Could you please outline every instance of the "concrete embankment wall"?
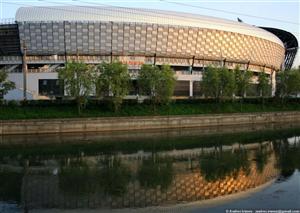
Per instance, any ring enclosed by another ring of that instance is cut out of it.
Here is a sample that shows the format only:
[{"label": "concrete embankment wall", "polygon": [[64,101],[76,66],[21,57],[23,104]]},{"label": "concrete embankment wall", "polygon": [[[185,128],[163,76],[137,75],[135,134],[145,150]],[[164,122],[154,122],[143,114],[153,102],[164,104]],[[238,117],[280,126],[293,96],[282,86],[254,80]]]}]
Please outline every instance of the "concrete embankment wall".
[{"label": "concrete embankment wall", "polygon": [[243,113],[223,114],[201,115],[177,116],[151,116],[129,117],[119,117],[97,118],[82,118],[60,119],[49,119],[27,120],[22,120],[0,121],[0,134],[4,135],[15,134],[31,134],[54,133],[81,132],[111,131],[153,129],[162,129],[196,127],[209,127],[216,126],[239,125],[251,124],[276,123],[287,123],[291,122],[293,123],[300,122],[300,112],[294,111],[296,112],[279,112],[257,113]]}]

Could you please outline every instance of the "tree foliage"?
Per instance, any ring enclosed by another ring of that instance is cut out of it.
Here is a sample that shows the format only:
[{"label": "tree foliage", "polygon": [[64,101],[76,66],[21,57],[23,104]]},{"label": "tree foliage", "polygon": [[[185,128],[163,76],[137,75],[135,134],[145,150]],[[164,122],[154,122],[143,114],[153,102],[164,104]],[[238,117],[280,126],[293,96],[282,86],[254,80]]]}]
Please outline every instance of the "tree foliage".
[{"label": "tree foliage", "polygon": [[263,71],[259,73],[258,78],[258,87],[257,87],[259,94],[262,98],[266,97],[269,93],[270,87],[270,83],[268,75]]},{"label": "tree foliage", "polygon": [[93,68],[82,62],[78,62],[72,61],[73,62],[68,62],[65,67],[59,71],[59,78],[63,83],[64,81],[64,88],[67,94],[68,95],[74,97],[77,102],[79,115],[81,112],[82,108],[84,108],[87,100],[87,97],[91,94],[94,89],[95,79],[95,72]]},{"label": "tree foliage", "polygon": [[164,65],[160,68],[157,66],[150,65],[144,64],[146,65],[143,65],[140,71],[138,79],[138,83],[141,90],[142,94],[149,95],[151,99],[154,104],[165,104],[169,103],[173,94],[175,86],[176,79],[174,75],[174,72],[169,65]]},{"label": "tree foliage", "polygon": [[203,94],[204,92],[205,97],[212,97],[216,99],[219,98],[219,89],[220,87],[219,74],[216,68],[210,66],[204,71],[202,79]]},{"label": "tree foliage", "polygon": [[103,63],[97,66],[98,77],[96,85],[97,90],[96,91],[98,96],[100,96],[104,94],[104,96],[109,97],[113,104],[115,112],[116,110],[117,112],[122,103],[124,97],[129,94],[130,81],[130,77],[128,71],[127,65],[125,65],[120,62],[116,61],[117,62],[109,63]]},{"label": "tree foliage", "polygon": [[228,97],[232,98],[235,91],[235,77],[234,72],[230,71],[228,68],[224,67],[218,69],[218,72],[220,80],[220,96],[221,98],[226,97]]},{"label": "tree foliage", "polygon": [[299,69],[294,69],[282,71],[277,74],[277,94],[279,97],[284,99],[285,98],[292,95],[298,95],[296,94],[300,93],[300,69],[298,68]]},{"label": "tree foliage", "polygon": [[3,70],[0,70],[0,97],[2,97],[7,94],[9,90],[11,90],[15,88],[15,83],[11,81],[10,81],[6,78],[8,77],[7,73]]},{"label": "tree foliage", "polygon": [[250,71],[246,70],[241,71],[238,65],[234,70],[235,76],[236,91],[236,95],[237,95],[243,98],[246,96],[246,93],[249,87],[251,82],[252,74]]},{"label": "tree foliage", "polygon": [[207,97],[212,97],[216,99],[218,99],[226,97],[232,97],[234,93],[235,89],[235,77],[233,72],[224,67],[220,68],[210,66],[210,67],[207,68],[203,74],[202,83],[204,95]]}]

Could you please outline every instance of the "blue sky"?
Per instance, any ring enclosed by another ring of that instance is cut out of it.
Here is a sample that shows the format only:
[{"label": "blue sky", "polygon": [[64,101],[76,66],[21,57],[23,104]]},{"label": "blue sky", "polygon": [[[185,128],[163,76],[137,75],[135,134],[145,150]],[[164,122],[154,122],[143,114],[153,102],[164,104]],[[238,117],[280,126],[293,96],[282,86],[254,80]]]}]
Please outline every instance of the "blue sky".
[{"label": "blue sky", "polygon": [[[0,4],[2,7],[0,11],[0,16],[2,19],[13,18],[18,8],[25,5],[32,6],[46,6],[55,5],[59,6],[64,5],[85,5],[90,6],[104,4],[118,6],[158,9],[165,10],[169,10],[199,14],[212,16],[234,20],[238,17],[246,23],[259,26],[265,26],[283,29],[293,33],[298,39],[300,42],[300,0],[219,0],[144,0],[0,0]],[[246,15],[271,18],[271,19],[282,20],[280,21],[269,20],[267,19],[250,17]],[[297,60],[300,65],[300,54],[298,54]],[[240,15],[229,13],[231,12],[245,14],[245,15]],[[228,12],[216,11],[214,10],[223,10]],[[187,5],[179,4],[177,3],[183,3]],[[203,9],[205,8],[211,8],[209,9]]]}]

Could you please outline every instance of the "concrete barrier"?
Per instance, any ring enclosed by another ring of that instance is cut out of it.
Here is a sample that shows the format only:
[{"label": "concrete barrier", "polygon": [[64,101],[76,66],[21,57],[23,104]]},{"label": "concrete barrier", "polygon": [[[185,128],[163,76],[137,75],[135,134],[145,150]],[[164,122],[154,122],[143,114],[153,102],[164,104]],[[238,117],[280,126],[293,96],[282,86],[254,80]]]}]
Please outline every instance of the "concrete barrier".
[{"label": "concrete barrier", "polygon": [[282,123],[291,122],[295,123],[300,122],[300,112],[296,111],[290,112],[277,112],[255,113],[243,113],[221,114],[200,115],[178,116],[150,116],[128,117],[118,117],[96,118],[80,118],[58,119],[45,119],[23,120],[10,120],[8,121],[4,120],[0,121],[0,135],[19,134],[32,134],[55,133],[82,132],[114,131],[127,130],[157,129],[197,127],[222,126],[233,125],[257,124],[268,123]]}]

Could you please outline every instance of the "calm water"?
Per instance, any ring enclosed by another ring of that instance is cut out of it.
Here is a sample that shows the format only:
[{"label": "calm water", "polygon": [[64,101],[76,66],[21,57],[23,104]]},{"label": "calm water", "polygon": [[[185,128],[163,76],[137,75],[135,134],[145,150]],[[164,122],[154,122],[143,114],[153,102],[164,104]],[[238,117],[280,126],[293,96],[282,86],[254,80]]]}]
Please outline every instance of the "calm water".
[{"label": "calm water", "polygon": [[[135,208],[141,208],[157,206],[162,207],[170,207],[173,212],[180,204],[193,203],[192,207],[186,208],[185,211],[196,212],[200,209],[204,212],[222,212],[226,209],[262,209],[266,208],[295,209],[300,209],[300,129],[296,126],[262,126],[244,127],[209,129],[188,129],[164,131],[131,132],[82,134],[30,136],[2,136],[0,146],[0,212],[27,212],[49,209],[110,209]],[[195,202],[209,199],[244,194],[260,186],[267,186],[246,197],[237,197],[234,201],[222,202],[216,201],[206,205],[199,205]]]}]

